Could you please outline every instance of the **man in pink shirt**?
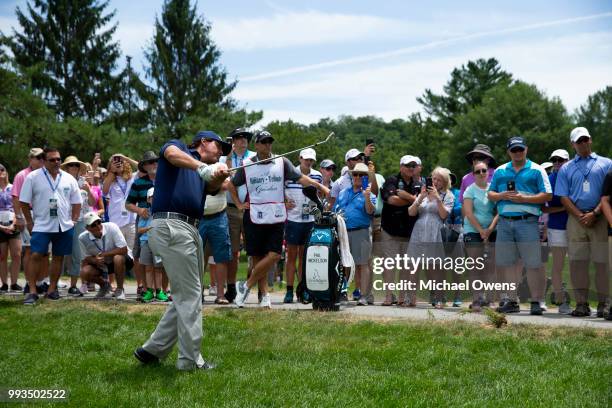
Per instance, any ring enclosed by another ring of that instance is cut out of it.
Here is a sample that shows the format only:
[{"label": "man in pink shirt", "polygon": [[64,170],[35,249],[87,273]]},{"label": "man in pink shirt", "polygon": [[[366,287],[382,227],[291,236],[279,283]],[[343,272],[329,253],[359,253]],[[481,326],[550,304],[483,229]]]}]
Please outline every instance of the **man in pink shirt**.
[{"label": "man in pink shirt", "polygon": [[[15,212],[16,222],[16,226],[21,232],[22,247],[24,253],[23,264],[24,270],[27,270],[30,258],[30,234],[25,225],[25,218],[22,212],[21,206],[19,202],[19,196],[26,178],[32,171],[40,168],[44,165],[43,154],[43,149],[39,148],[31,148],[28,155],[29,166],[25,168],[15,175],[13,182],[12,195],[13,207]],[[42,280],[48,276],[48,262],[42,262],[37,279],[42,286]],[[46,292],[46,288],[41,287],[40,292]],[[29,290],[27,284],[24,290]]]}]

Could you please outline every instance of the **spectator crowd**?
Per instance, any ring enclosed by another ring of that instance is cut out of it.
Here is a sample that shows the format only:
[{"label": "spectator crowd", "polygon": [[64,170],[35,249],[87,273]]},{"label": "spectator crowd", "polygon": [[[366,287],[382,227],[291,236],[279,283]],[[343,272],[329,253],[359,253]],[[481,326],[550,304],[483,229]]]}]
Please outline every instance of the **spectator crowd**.
[{"label": "spectator crowd", "polygon": [[[370,139],[364,149],[352,148],[344,156],[344,168],[337,174],[338,166],[329,158],[318,161],[315,149],[303,148],[296,163],[273,154],[274,136],[265,130],[254,134],[240,127],[230,132],[231,147],[212,131],[199,132],[188,147],[195,150],[205,143],[216,143],[223,155],[217,160],[233,170],[215,194],[203,196],[205,210],[194,220],[203,244],[199,257],[211,270],[209,293],[217,304],[243,306],[251,290],[257,286],[260,307],[272,308],[269,289],[282,258],[286,287],[283,303],[312,301],[302,287],[304,250],[315,222],[311,209],[315,204],[301,192],[306,187],[314,187],[326,208],[344,215],[355,269],[355,287],[350,296],[359,305],[375,305],[372,264],[374,257],[393,258],[397,255],[485,259],[484,268],[469,270],[463,275],[439,266],[415,272],[385,268],[381,279],[386,283],[424,279],[516,283],[516,291],[470,290],[469,307],[475,313],[488,306],[504,313],[519,313],[521,301],[529,297],[531,315],[542,315],[549,304],[558,306],[558,313],[580,317],[591,316],[590,300],[596,299],[595,316],[612,319],[609,295],[610,288],[612,160],[592,152],[592,137],[585,127],[577,127],[568,135],[574,154],[560,148],[552,152],[547,163],[538,164],[529,159],[527,142],[520,136],[510,137],[506,146],[507,158],[494,157],[489,146],[479,143],[465,156],[471,170],[460,178],[448,169],[429,163],[434,171],[425,175],[420,157],[408,154],[399,157],[397,173],[384,176],[376,172],[376,144]],[[98,152],[89,163],[50,147],[29,149],[26,166],[11,179],[8,169],[0,164],[0,292],[24,292],[24,305],[37,304],[41,295],[50,300],[60,300],[60,275],[69,277],[68,296],[81,297],[93,290],[96,298],[126,299],[125,279],[128,274],[136,279],[138,301],[172,302],[172,284],[164,268],[164,259],[150,241],[155,202],[167,199],[155,186],[158,163],[164,158],[149,150],[136,160],[119,153],[112,155],[104,167]],[[381,306],[416,307],[419,292],[385,288],[378,300]],[[455,291],[433,290],[427,300],[434,308],[460,307],[467,296]],[[246,281],[236,281],[241,251],[248,256],[248,276]],[[567,257],[569,270],[569,283],[562,278]],[[19,272],[23,268],[26,278],[23,288],[19,283]],[[342,292],[343,301],[350,301],[347,283]],[[184,221],[192,223],[192,216],[186,213]],[[181,193],[174,190],[172,200]]]}]

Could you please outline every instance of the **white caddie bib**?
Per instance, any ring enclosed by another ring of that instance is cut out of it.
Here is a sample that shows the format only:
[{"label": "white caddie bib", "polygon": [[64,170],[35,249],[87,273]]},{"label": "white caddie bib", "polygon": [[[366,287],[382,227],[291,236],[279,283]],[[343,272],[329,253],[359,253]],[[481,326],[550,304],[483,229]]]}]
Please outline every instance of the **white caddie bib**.
[{"label": "white caddie bib", "polygon": [[[244,168],[250,206],[250,217],[252,222],[256,224],[274,224],[284,222],[287,218],[287,214],[284,199],[284,163],[281,157],[264,164],[258,164]],[[246,159],[244,163],[249,164],[253,161]]]}]

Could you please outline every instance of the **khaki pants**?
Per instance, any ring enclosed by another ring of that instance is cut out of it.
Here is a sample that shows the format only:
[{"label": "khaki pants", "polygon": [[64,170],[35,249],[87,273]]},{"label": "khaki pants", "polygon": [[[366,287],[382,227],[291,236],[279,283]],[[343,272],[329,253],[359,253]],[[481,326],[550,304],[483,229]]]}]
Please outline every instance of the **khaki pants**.
[{"label": "khaki pants", "polygon": [[202,335],[201,275],[203,256],[202,242],[197,228],[179,220],[169,219],[153,219],[152,224],[152,229],[149,234],[149,244],[154,254],[161,257],[172,288],[173,303],[169,305],[153,333],[143,346],[145,350],[160,358],[166,357],[171,351],[174,345],[178,341],[178,357],[177,368],[181,370],[191,370],[201,366],[204,362],[200,352]]}]

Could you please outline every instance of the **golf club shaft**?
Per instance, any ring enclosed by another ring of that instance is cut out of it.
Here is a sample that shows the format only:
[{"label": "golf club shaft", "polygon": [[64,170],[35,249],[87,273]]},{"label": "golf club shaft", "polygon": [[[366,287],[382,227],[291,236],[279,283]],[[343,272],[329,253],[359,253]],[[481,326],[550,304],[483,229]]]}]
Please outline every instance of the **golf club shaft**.
[{"label": "golf club shaft", "polygon": [[325,140],[317,142],[317,143],[307,146],[288,152],[278,155],[273,156],[269,158],[248,164],[231,168],[228,170],[231,171],[236,170],[241,168],[245,168],[257,164],[261,164],[278,158],[283,157],[296,152],[303,150],[307,148],[312,148],[325,143],[329,141],[329,139],[335,134],[332,131]]}]

